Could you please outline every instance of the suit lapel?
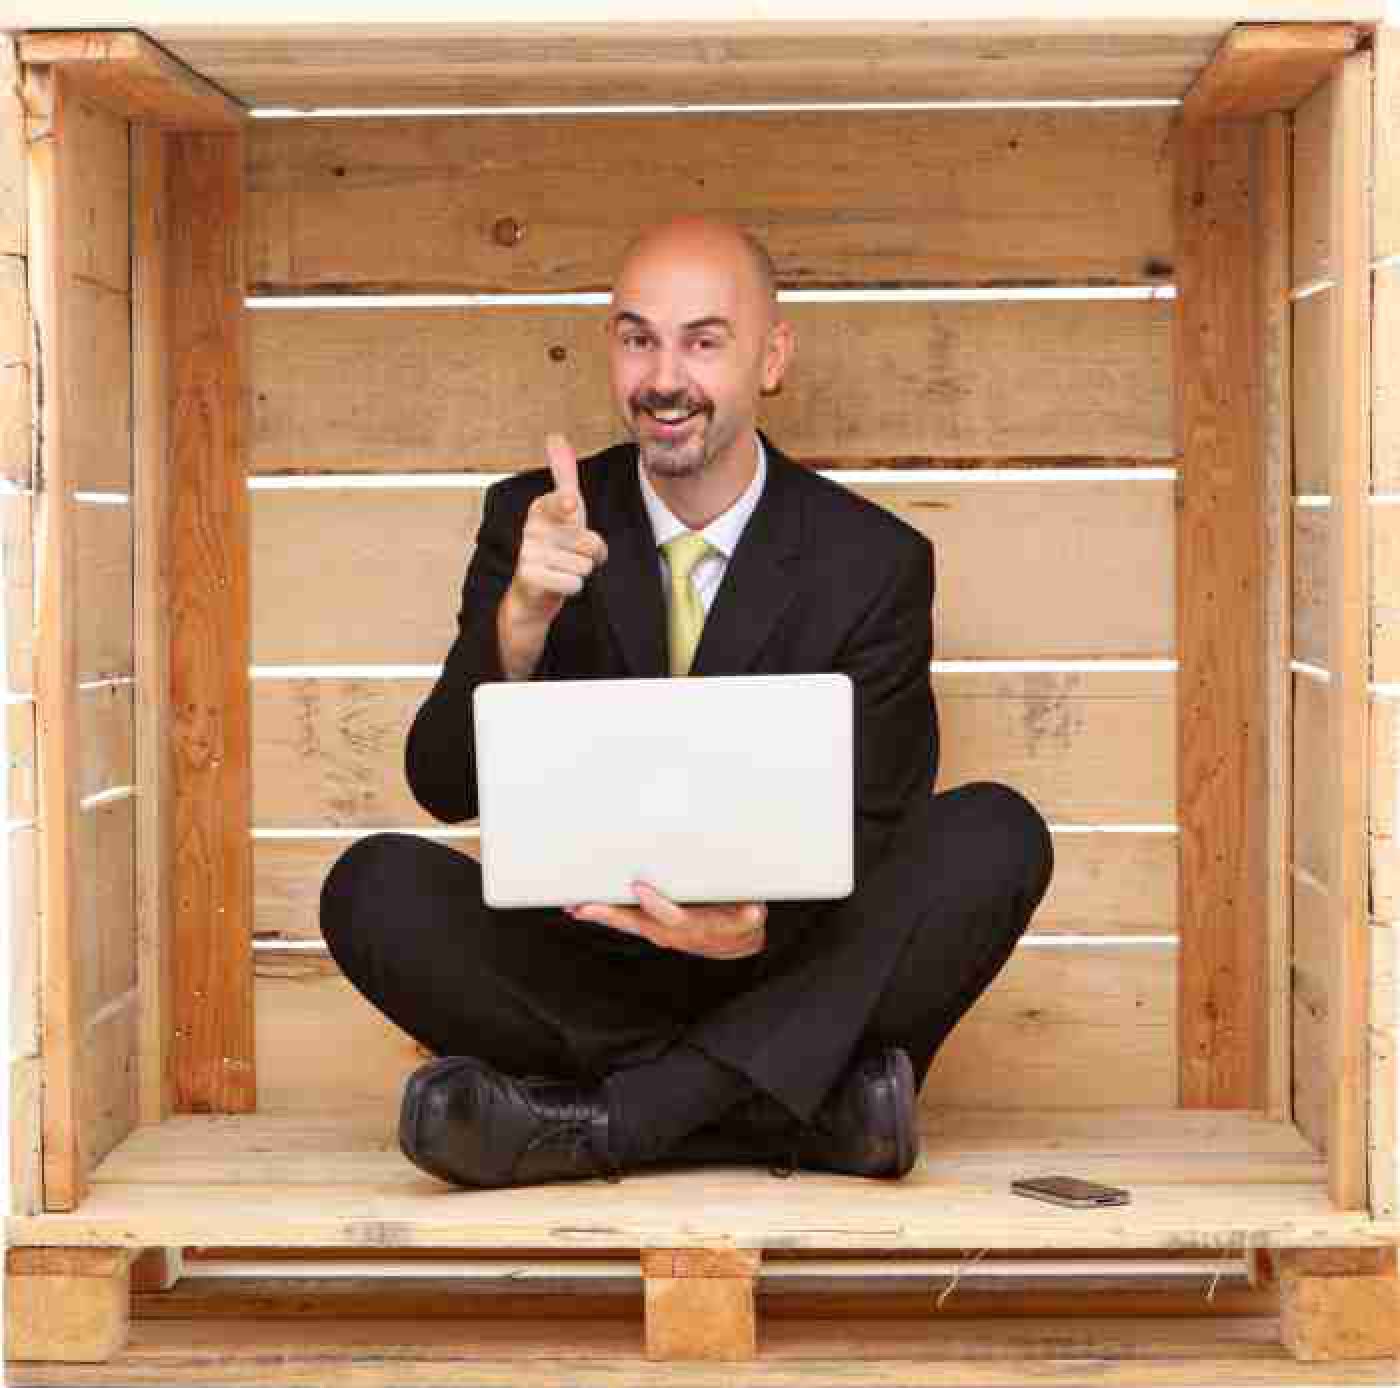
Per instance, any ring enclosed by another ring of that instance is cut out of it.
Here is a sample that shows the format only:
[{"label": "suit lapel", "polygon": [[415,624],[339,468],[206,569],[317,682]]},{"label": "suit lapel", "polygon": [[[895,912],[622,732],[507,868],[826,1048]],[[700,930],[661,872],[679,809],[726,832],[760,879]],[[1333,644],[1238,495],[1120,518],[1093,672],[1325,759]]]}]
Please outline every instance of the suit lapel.
[{"label": "suit lapel", "polygon": [[[767,472],[764,489],[726,568],[703,628],[691,669],[694,676],[744,673],[753,665],[767,637],[797,592],[797,564],[802,538],[801,492],[794,484],[795,465],[760,431],[766,454]],[[641,677],[665,677],[668,673],[665,602],[654,536],[640,490],[635,442],[608,466],[603,513],[595,526],[607,539],[610,555],[590,585],[618,639],[630,674]]]}]

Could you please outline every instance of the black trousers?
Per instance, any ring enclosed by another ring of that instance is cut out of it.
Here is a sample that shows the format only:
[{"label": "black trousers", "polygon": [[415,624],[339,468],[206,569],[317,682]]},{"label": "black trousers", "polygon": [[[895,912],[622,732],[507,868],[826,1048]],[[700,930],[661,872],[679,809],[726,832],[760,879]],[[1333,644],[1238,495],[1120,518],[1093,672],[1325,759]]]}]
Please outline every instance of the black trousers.
[{"label": "black trousers", "polygon": [[331,954],[358,992],[436,1055],[471,1054],[512,1075],[539,1074],[596,1082],[612,1069],[652,1059],[679,1038],[744,1074],[801,1118],[808,1119],[854,1055],[891,1043],[907,1049],[920,1087],[941,1042],[1003,967],[1048,888],[1054,867],[1051,835],[1038,809],[1011,787],[984,780],[930,795],[912,804],[851,896],[831,901],[770,903],[765,950],[738,960],[715,960],[670,949],[554,909],[495,909],[483,904],[480,863],[437,840],[386,830],[357,840],[334,862],[321,888],[319,923]]}]

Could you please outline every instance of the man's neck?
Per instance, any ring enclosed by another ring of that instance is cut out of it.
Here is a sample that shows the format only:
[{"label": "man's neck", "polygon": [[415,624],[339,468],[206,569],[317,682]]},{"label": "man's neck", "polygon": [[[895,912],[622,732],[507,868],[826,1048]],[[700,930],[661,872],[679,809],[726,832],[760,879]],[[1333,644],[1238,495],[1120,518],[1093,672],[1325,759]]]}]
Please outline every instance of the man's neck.
[{"label": "man's neck", "polygon": [[650,469],[645,470],[648,481],[673,514],[691,530],[698,531],[732,507],[752,482],[758,466],[758,441],[752,430],[745,439],[737,441],[731,455],[716,461],[691,477],[661,477]]}]

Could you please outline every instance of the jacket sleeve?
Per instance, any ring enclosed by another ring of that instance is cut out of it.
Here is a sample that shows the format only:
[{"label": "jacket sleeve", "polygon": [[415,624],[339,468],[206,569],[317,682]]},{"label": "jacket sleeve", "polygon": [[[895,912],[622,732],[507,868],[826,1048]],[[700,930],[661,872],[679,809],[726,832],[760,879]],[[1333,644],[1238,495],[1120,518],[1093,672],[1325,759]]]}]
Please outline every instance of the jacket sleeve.
[{"label": "jacket sleeve", "polygon": [[[458,630],[435,684],[414,717],[405,742],[404,767],[407,783],[417,803],[441,822],[456,823],[478,816],[477,766],[472,717],[472,694],[479,684],[507,679],[501,665],[496,626],[497,611],[513,577],[526,513],[531,497],[521,492],[516,500],[507,499],[498,481],[485,490],[476,547],[466,571],[457,618]],[[552,670],[548,640],[532,679],[550,678]]]},{"label": "jacket sleeve", "polygon": [[834,668],[852,677],[855,709],[855,879],[860,882],[883,852],[897,823],[919,796],[931,796],[938,766],[938,723],[930,672],[933,644],[934,549],[922,534],[918,543],[906,546],[892,574],[839,651]]}]

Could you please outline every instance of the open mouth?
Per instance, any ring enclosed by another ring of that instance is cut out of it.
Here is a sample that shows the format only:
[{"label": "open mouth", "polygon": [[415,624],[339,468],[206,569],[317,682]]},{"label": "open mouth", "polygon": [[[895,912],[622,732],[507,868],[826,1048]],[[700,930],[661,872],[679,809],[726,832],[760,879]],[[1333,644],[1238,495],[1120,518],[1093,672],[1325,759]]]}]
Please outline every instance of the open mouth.
[{"label": "open mouth", "polygon": [[677,435],[685,431],[691,422],[704,412],[699,409],[683,413],[676,411],[668,411],[658,414],[644,408],[638,412],[645,418],[652,429],[663,436]]}]

